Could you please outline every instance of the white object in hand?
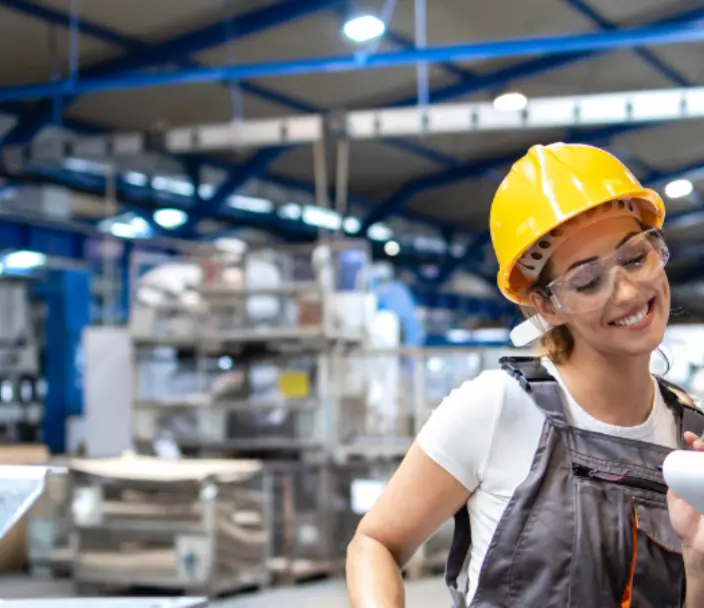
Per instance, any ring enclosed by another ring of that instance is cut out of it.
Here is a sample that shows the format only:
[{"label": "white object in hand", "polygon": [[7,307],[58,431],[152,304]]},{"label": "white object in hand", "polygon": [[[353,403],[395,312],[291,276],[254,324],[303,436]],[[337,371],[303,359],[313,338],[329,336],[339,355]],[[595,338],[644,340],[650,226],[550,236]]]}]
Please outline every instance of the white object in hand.
[{"label": "white object in hand", "polygon": [[686,501],[700,514],[704,514],[704,452],[677,450],[667,456],[663,464],[663,476],[670,489],[679,497]]}]

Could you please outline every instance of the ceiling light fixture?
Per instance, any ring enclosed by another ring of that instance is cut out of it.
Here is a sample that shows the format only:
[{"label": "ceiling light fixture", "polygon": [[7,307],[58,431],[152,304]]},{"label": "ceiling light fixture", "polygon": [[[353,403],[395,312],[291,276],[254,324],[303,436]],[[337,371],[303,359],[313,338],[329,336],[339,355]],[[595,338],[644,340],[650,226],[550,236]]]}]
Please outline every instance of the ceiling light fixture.
[{"label": "ceiling light fixture", "polygon": [[153,217],[154,221],[161,227],[165,229],[174,229],[180,227],[186,223],[188,219],[188,214],[184,211],[180,209],[170,208],[163,208],[154,212]]},{"label": "ceiling light fixture", "polygon": [[400,245],[395,241],[391,240],[386,242],[384,246],[384,250],[387,255],[392,257],[397,256],[400,252]]},{"label": "ceiling light fixture", "polygon": [[507,92],[496,97],[493,102],[494,108],[497,110],[507,112],[516,111],[520,111],[526,108],[528,101],[526,96],[518,92]]},{"label": "ceiling light fixture", "polygon": [[673,199],[686,197],[693,192],[693,185],[691,181],[686,179],[678,179],[670,182],[666,185],[664,190],[667,197]]},{"label": "ceiling light fixture", "polygon": [[352,41],[356,43],[363,43],[378,38],[384,34],[386,30],[386,25],[379,17],[368,14],[366,15],[359,15],[349,18],[344,24],[342,30],[345,36]]}]

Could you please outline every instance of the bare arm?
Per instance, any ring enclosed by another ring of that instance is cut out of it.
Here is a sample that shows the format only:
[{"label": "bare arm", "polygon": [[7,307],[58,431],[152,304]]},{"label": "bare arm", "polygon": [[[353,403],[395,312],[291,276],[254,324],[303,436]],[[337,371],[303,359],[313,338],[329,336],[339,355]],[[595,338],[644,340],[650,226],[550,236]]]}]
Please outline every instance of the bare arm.
[{"label": "bare arm", "polygon": [[401,575],[401,569],[425,541],[467,501],[470,495],[467,489],[446,471],[427,456],[418,445],[414,443],[373,509],[363,518],[347,550],[347,587],[353,608],[404,608],[404,590]]},{"label": "bare arm", "polygon": [[685,551],[683,552],[686,575],[686,596],[684,608],[704,608],[704,557],[693,551]]}]

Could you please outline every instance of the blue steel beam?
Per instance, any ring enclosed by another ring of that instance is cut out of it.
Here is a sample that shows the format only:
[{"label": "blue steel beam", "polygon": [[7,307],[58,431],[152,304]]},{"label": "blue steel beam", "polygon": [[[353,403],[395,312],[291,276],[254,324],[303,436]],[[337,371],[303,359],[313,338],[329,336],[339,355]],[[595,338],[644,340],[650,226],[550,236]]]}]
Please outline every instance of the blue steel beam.
[{"label": "blue steel beam", "polygon": [[[506,85],[507,82],[534,76],[554,70],[586,59],[593,58],[605,53],[608,49],[600,49],[584,52],[578,52],[561,55],[553,55],[525,61],[495,71],[488,74],[480,75],[470,80],[461,81],[443,88],[437,89],[431,93],[431,103],[440,103],[466,95],[474,94]],[[689,23],[696,24],[704,18],[704,8],[699,8],[674,15],[646,24],[641,27],[657,27]],[[390,105],[395,106],[413,105],[416,101],[416,96],[409,96],[395,101]],[[645,52],[657,60],[653,55],[646,50]]]},{"label": "blue steel beam", "polygon": [[[55,101],[43,101],[24,114],[21,121],[0,141],[0,145],[22,144],[32,139],[52,118]],[[240,81],[239,86],[243,91],[265,100],[302,113],[324,113],[324,109],[299,99],[279,93],[254,82]],[[114,44],[128,51],[138,51],[142,52],[150,46],[141,41],[127,36],[81,18],[77,23],[81,32],[94,37],[102,41]],[[67,28],[71,26],[71,19],[70,15],[34,4],[28,0],[0,0],[0,4],[27,15]],[[459,164],[459,159],[411,141],[395,139],[385,142],[389,145],[447,167]],[[181,68],[199,68],[199,64],[185,58],[175,63]],[[408,48],[412,43],[395,34],[388,34],[394,43]],[[66,109],[73,100],[65,99],[62,103],[62,110]],[[445,64],[446,69],[451,70],[453,64]],[[471,74],[466,71],[460,71],[465,77]],[[241,38],[242,32],[238,32],[237,38]]]},{"label": "blue steel beam", "polygon": [[[477,76],[475,73],[469,70],[456,65],[450,62],[443,62],[438,65],[449,74],[457,77],[461,79],[471,79]],[[388,41],[401,48],[412,49],[416,46],[413,40],[407,38],[401,34],[387,29],[387,30],[384,36]]]},{"label": "blue steel beam", "polygon": [[[197,69],[200,65],[187,61],[188,55],[226,43],[222,22],[214,24],[163,43],[151,45],[80,18],[77,25],[80,31],[104,41],[109,42],[129,51],[127,55],[116,59],[101,62],[84,70],[83,75],[102,77],[125,70],[146,68],[165,63],[176,63],[186,68]],[[253,35],[268,29],[330,7],[340,0],[313,0],[303,3],[293,0],[284,0],[278,3],[237,17],[236,28],[238,39]],[[55,100],[44,100],[31,110],[15,128],[7,134],[2,143],[23,143],[29,140],[44,126],[51,121]],[[42,7],[27,0],[0,0],[0,5],[63,27],[71,27],[71,15]],[[301,101],[290,99],[253,83],[241,83],[242,89],[276,103],[285,102],[287,106],[299,111],[310,112],[314,110],[312,106]],[[63,110],[67,109],[79,95],[71,95],[61,100]]]},{"label": "blue steel beam", "polygon": [[[675,84],[682,87],[691,86],[690,82],[675,70],[662,61],[650,51],[644,48],[635,48],[633,52],[666,78]],[[562,0],[578,12],[591,21],[602,30],[609,31],[618,29],[618,25],[608,20],[582,0]]]},{"label": "blue steel beam", "polygon": [[190,211],[188,220],[177,232],[178,236],[185,237],[193,237],[197,226],[205,218],[217,216],[226,200],[250,179],[260,177],[269,165],[289,148],[283,147],[275,147],[262,149],[253,154],[252,158],[240,168],[232,170],[225,180],[215,191],[209,199],[201,201]]},{"label": "blue steel beam", "polygon": [[[640,46],[656,46],[704,42],[704,28],[699,21],[656,26],[645,26],[605,32],[547,36],[476,43],[449,45],[366,55],[303,58],[281,61],[179,70],[163,73],[133,73],[110,76],[94,76],[89,73],[87,78],[7,87],[0,88],[0,101],[10,101],[53,98],[58,96],[100,92],[124,89],[193,84],[257,78],[267,78],[318,73],[343,72],[408,66],[419,62],[436,63],[455,60],[474,61],[545,54],[550,55],[563,55],[577,52],[628,49]],[[184,56],[180,53],[176,53],[176,59]],[[130,67],[121,66],[122,71]],[[148,54],[151,61],[155,57]]]}]

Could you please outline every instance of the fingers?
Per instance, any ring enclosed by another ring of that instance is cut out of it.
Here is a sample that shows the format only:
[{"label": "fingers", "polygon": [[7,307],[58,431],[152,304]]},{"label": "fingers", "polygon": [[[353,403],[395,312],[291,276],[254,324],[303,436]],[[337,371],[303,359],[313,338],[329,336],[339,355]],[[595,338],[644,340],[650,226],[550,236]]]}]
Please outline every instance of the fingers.
[{"label": "fingers", "polygon": [[689,445],[691,449],[698,451],[704,451],[704,442],[694,433],[688,431],[684,433],[684,438],[685,442]]}]

